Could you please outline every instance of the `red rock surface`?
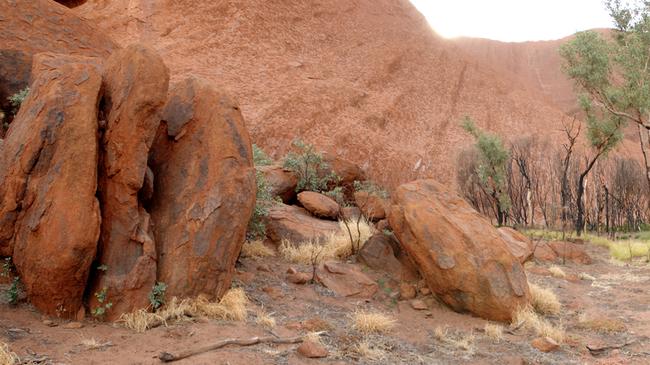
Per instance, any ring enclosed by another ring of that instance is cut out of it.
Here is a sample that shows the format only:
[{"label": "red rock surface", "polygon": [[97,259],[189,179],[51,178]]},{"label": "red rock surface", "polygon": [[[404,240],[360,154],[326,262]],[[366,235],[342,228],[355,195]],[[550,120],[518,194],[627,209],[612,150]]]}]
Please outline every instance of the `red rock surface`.
[{"label": "red rock surface", "polygon": [[592,260],[588,253],[587,253],[584,245],[571,242],[557,241],[547,243],[551,248],[557,255],[558,259],[563,260],[572,261],[581,264],[587,265],[592,263]]},{"label": "red rock surface", "polygon": [[520,232],[512,228],[508,227],[499,227],[498,231],[505,242],[508,249],[522,264],[530,259],[533,255],[533,244],[530,239]]},{"label": "red rock surface", "polygon": [[386,211],[389,204],[386,200],[374,194],[370,194],[364,191],[354,192],[354,199],[356,204],[363,213],[365,217],[373,221],[381,220],[386,218]]},{"label": "red rock surface", "polygon": [[[114,305],[108,318],[137,309],[146,307],[149,303],[148,294],[156,280],[156,253],[150,217],[137,196],[144,183],[149,152],[160,123],[162,108],[166,100],[169,80],[168,70],[160,56],[149,49],[139,45],[134,45],[116,52],[106,61],[103,85],[103,114],[107,120],[101,143],[98,188],[102,212],[102,228],[98,251],[98,262],[109,267],[105,272],[99,273],[91,290],[93,294],[106,288],[108,300]],[[97,306],[95,298],[91,298],[91,307]]]},{"label": "red rock surface", "polygon": [[340,228],[337,222],[322,220],[315,218],[304,208],[282,204],[275,204],[269,210],[269,214],[267,218],[267,236],[276,244],[280,244],[283,240],[287,240],[295,244],[299,244],[311,240],[318,241],[328,236],[333,233],[339,232]]},{"label": "red rock surface", "polygon": [[318,266],[316,273],[315,279],[323,285],[331,290],[340,296],[348,297],[371,298],[377,292],[378,288],[377,283],[361,271],[358,266],[336,262],[327,262]]},{"label": "red rock surface", "polygon": [[268,166],[261,166],[256,169],[264,174],[265,181],[270,193],[273,197],[280,197],[284,203],[288,203],[296,197],[296,191],[295,191],[298,181],[297,177],[293,172],[286,170],[280,166],[272,165]]},{"label": "red rock surface", "polygon": [[334,219],[338,217],[340,209],[339,204],[329,197],[325,195],[315,192],[305,191],[298,194],[297,198],[304,208],[317,217]]},{"label": "red rock surface", "polygon": [[151,153],[150,162],[155,179],[155,189],[151,211],[155,229],[156,244],[158,253],[158,280],[167,284],[166,296],[177,297],[205,295],[209,298],[220,298],[230,287],[236,261],[245,238],[246,230],[255,202],[255,172],[253,166],[251,142],[237,103],[225,93],[204,80],[190,78],[173,86],[163,113],[163,123]]},{"label": "red rock surface", "polygon": [[413,260],[432,291],[456,311],[468,311],[489,320],[510,321],[515,310],[528,304],[529,300],[529,292],[526,275],[520,262],[508,251],[506,244],[488,220],[477,212],[464,200],[433,180],[419,180],[399,187],[393,197],[393,204],[389,217],[390,224],[402,247]]},{"label": "red rock surface", "polygon": [[290,148],[290,141],[297,137],[359,165],[369,173],[369,177],[392,186],[421,177],[434,177],[446,183],[454,182],[456,153],[473,141],[460,127],[460,119],[467,114],[475,118],[478,125],[508,136],[549,135],[557,132],[563,114],[559,109],[548,106],[540,95],[517,87],[433,32],[425,20],[407,0],[327,0],[316,3],[309,1],[210,2],[194,0],[164,2],[155,6],[145,0],[117,1],[90,0],[73,11],[96,23],[122,45],[138,40],[154,46],[168,63],[176,80],[193,73],[224,85],[239,99],[254,141],[277,159]]},{"label": "red rock surface", "polygon": [[74,318],[82,304],[82,299],[91,264],[95,255],[100,223],[99,205],[95,195],[97,183],[97,109],[101,80],[101,73],[96,59],[42,53],[34,61],[32,90],[22,106],[4,141],[0,156],[0,255],[12,255],[22,282],[32,304],[47,315]]}]

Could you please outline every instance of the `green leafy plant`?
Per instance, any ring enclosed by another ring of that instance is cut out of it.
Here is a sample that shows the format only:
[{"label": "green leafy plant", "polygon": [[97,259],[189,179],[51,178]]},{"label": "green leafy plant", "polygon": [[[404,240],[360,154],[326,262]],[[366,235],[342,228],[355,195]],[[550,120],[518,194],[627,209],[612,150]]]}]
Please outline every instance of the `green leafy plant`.
[{"label": "green leafy plant", "polygon": [[2,267],[2,268],[0,272],[0,277],[8,277],[10,276],[12,272],[14,267],[13,266],[12,259],[11,257],[7,257],[3,260]]},{"label": "green leafy plant", "polygon": [[469,117],[465,117],[462,124],[463,129],[473,136],[476,142],[476,148],[479,154],[479,162],[476,172],[479,178],[480,184],[490,197],[495,207],[495,211],[498,225],[501,226],[505,223],[511,203],[507,190],[507,181],[506,170],[510,155],[508,150],[499,136],[485,132],[477,127]]},{"label": "green leafy plant", "polygon": [[294,150],[286,155],[284,162],[284,168],[294,172],[298,178],[298,183],[296,188],[296,192],[309,191],[322,192],[327,190],[329,184],[338,180],[336,174],[330,171],[329,166],[324,160],[322,154],[316,151],[313,145],[305,143],[301,140],[295,140],[293,143]]},{"label": "green leafy plant", "polygon": [[152,306],[153,310],[156,310],[165,304],[165,293],[168,286],[163,282],[157,282],[152,288],[151,292],[149,294],[149,299]]},{"label": "green leafy plant", "polygon": [[257,189],[255,206],[250,220],[248,225],[247,236],[251,239],[262,237],[266,234],[265,216],[268,216],[269,209],[275,201],[266,183],[265,175],[260,171],[256,171],[256,181]]},{"label": "green leafy plant", "polygon": [[338,203],[341,207],[346,206],[345,196],[344,195],[343,188],[339,186],[340,187],[336,187],[329,191],[322,193],[325,195],[329,197]]},{"label": "green leafy plant", "polygon": [[24,88],[24,89],[13,95],[8,97],[8,99],[14,109],[13,112],[15,115],[20,107],[20,106],[27,97],[30,91],[29,87]]},{"label": "green leafy plant", "polygon": [[9,304],[14,305],[18,303],[19,296],[21,283],[20,282],[20,278],[16,276],[13,280],[11,285],[7,292],[8,300]]},{"label": "green leafy plant", "polygon": [[375,183],[371,181],[354,181],[353,185],[355,191],[359,192],[360,191],[366,192],[371,195],[375,195],[381,198],[385,199],[389,198],[388,192]]},{"label": "green leafy plant", "polygon": [[92,310],[92,315],[95,317],[102,318],[113,305],[112,302],[107,302],[107,296],[108,288],[104,287],[98,292],[94,294],[99,304],[100,305]]},{"label": "green leafy plant", "polygon": [[256,167],[261,166],[267,166],[273,164],[273,160],[258,146],[255,144],[252,145],[253,154],[253,158],[254,164]]}]

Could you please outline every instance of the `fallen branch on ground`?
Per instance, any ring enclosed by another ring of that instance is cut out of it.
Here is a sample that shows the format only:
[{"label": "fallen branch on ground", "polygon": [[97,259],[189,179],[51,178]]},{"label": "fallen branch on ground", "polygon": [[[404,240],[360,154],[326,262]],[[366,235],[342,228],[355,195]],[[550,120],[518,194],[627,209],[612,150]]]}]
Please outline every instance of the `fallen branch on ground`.
[{"label": "fallen branch on ground", "polygon": [[303,342],[304,336],[285,338],[280,338],[272,336],[266,337],[254,337],[247,339],[228,339],[217,342],[217,343],[200,348],[181,352],[177,354],[173,354],[166,352],[162,352],[158,357],[161,362],[171,362],[176,361],[200,354],[218,349],[229,345],[248,346],[265,343],[282,344],[293,344]]},{"label": "fallen branch on ground", "polygon": [[638,340],[632,340],[622,344],[616,345],[606,345],[602,346],[598,345],[588,345],[586,346],[591,353],[595,355],[603,353],[603,352],[615,349],[620,349],[624,347],[628,346],[636,342]]}]

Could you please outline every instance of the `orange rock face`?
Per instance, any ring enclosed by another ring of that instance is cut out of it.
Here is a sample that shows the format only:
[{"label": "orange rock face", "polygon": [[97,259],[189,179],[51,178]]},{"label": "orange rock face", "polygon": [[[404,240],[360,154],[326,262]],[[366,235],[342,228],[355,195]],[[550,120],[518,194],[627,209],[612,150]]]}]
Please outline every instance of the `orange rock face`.
[{"label": "orange rock face", "polygon": [[288,203],[296,197],[296,191],[295,191],[298,181],[297,177],[293,172],[286,170],[280,166],[270,165],[272,166],[264,166],[258,167],[259,171],[264,174],[266,185],[270,193],[274,197],[280,197],[284,203]]},{"label": "orange rock face", "polygon": [[526,276],[521,263],[508,251],[506,244],[492,225],[461,198],[433,180],[421,180],[399,186],[392,198],[394,202],[389,217],[389,221],[400,244],[413,260],[432,291],[456,311],[468,311],[489,320],[510,321],[515,310],[529,303],[529,291]]},{"label": "orange rock face", "polygon": [[373,221],[381,220],[386,218],[386,210],[387,202],[379,196],[363,191],[359,191],[354,193],[354,198],[356,203],[359,208],[363,213],[365,217]]},{"label": "orange rock face", "polygon": [[151,209],[158,252],[158,280],[167,283],[167,296],[194,296],[202,294],[212,297],[221,297],[230,286],[235,263],[245,238],[246,229],[255,203],[255,172],[253,167],[251,143],[238,105],[230,97],[203,80],[190,78],[173,86],[163,113],[163,123],[151,153],[150,162],[155,180],[155,186]]},{"label": "orange rock face", "polygon": [[[139,200],[138,194],[144,183],[149,152],[161,119],[161,111],[166,99],[169,80],[168,71],[161,58],[154,52],[137,44],[114,53],[107,61],[105,66],[103,86],[104,91],[103,112],[106,124],[101,143],[100,171],[98,188],[102,211],[102,229],[99,247],[99,263],[108,267],[105,272],[100,273],[90,292],[95,293],[107,288],[107,296],[113,307],[108,318],[126,312],[145,307],[149,304],[148,295],[156,280],[156,253],[149,215]],[[91,308],[97,306],[95,298],[91,298]]]},{"label": "orange rock face", "polygon": [[315,216],[325,218],[334,219],[338,217],[340,209],[339,204],[329,197],[319,193],[307,191],[298,194],[298,200],[303,206],[306,209]]},{"label": "orange rock face", "polygon": [[312,240],[320,240],[335,232],[339,232],[339,227],[338,223],[331,221],[317,219],[310,215],[308,211],[299,207],[280,204],[276,204],[269,209],[269,214],[267,218],[267,235],[274,243],[279,244],[285,239],[297,244]]},{"label": "orange rock face", "polygon": [[82,298],[91,263],[95,255],[100,223],[99,205],[95,195],[97,180],[97,108],[99,91],[101,86],[101,73],[96,59],[49,54],[41,54],[34,60],[32,90],[10,128],[0,153],[0,226],[0,255],[12,255],[31,303],[46,314],[70,318],[76,315],[82,304]]},{"label": "orange rock face", "polygon": [[508,249],[522,264],[530,259],[533,255],[533,245],[529,238],[524,235],[520,232],[512,228],[508,227],[499,227],[498,231],[506,244],[506,246]]},{"label": "orange rock face", "polygon": [[557,255],[557,258],[561,260],[563,259],[586,265],[592,264],[592,259],[586,251],[584,245],[571,242],[557,241],[553,241],[548,244],[551,248]]}]

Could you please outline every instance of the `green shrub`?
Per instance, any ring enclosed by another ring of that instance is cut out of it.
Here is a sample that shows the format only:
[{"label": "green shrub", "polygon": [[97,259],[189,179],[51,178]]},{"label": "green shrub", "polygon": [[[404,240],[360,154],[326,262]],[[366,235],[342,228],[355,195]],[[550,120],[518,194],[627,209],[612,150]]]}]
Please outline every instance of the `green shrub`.
[{"label": "green shrub", "polygon": [[28,95],[30,90],[29,87],[24,88],[24,89],[13,95],[8,97],[9,102],[10,102],[14,109],[13,112],[15,114],[17,113],[21,105]]},{"label": "green shrub", "polygon": [[100,305],[92,310],[92,315],[95,317],[102,318],[106,313],[112,306],[112,302],[107,302],[107,292],[108,290],[106,286],[100,291],[94,294],[98,301]]},{"label": "green shrub", "polygon": [[366,192],[370,195],[374,195],[384,199],[389,199],[389,193],[376,184],[370,181],[354,181],[353,185],[356,192]]},{"label": "green shrub", "polygon": [[154,311],[161,307],[161,306],[165,304],[165,293],[168,286],[163,282],[157,282],[152,288],[151,292],[149,294],[149,299],[151,304]]},{"label": "green shrub", "polygon": [[254,164],[256,167],[261,166],[267,166],[273,164],[273,160],[259,147],[253,143],[252,147],[253,151],[253,156]]},{"label": "green shrub", "polygon": [[325,192],[322,193],[335,201],[342,207],[346,206],[346,203],[344,193],[342,187],[338,186],[340,187],[336,187],[329,191]]},{"label": "green shrub", "polygon": [[21,282],[20,284],[20,278],[16,276],[13,280],[11,285],[7,292],[8,300],[9,304],[14,305],[18,304],[18,300],[20,291]]},{"label": "green shrub", "polygon": [[295,150],[287,154],[284,161],[284,168],[288,169],[296,174],[298,178],[298,183],[296,188],[296,192],[309,191],[322,192],[327,190],[329,184],[336,181],[339,178],[332,172],[325,172],[329,170],[329,165],[325,162],[321,153],[316,152],[313,145],[307,144],[300,140],[294,140],[293,145]]}]

